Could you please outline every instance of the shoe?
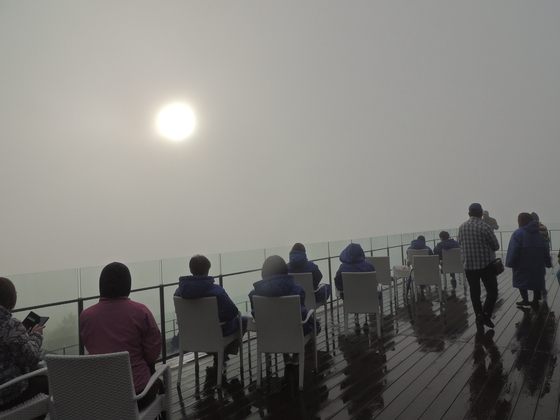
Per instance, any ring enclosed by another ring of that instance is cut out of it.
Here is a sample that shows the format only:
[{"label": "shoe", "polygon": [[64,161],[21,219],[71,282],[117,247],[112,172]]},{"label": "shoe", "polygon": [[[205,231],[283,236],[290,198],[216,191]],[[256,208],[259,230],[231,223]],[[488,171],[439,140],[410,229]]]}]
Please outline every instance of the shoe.
[{"label": "shoe", "polygon": [[476,320],[481,323],[490,328],[494,328],[495,326],[488,315],[484,313],[482,313],[477,315]]},{"label": "shoe", "polygon": [[529,306],[532,304],[527,300],[523,300],[521,301],[516,303],[517,306]]}]

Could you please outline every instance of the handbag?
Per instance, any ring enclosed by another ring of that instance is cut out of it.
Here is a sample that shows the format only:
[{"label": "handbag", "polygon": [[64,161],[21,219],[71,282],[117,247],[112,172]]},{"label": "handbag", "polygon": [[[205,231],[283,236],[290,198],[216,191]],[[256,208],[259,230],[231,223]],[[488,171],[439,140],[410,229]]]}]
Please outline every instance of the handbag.
[{"label": "handbag", "polygon": [[497,258],[491,263],[494,269],[495,274],[498,275],[504,272],[505,269],[502,261],[501,258]]}]

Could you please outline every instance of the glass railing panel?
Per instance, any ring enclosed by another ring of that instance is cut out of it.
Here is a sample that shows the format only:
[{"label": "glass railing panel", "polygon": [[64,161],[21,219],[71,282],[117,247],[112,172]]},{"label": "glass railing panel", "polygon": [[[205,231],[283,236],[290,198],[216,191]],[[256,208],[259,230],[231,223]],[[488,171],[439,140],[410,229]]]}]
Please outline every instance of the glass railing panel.
[{"label": "glass railing panel", "polygon": [[80,268],[80,273],[81,297],[99,296],[99,280],[100,274],[103,268],[101,265],[97,267],[92,267]]},{"label": "glass railing panel", "polygon": [[[67,304],[38,309],[35,311],[41,316],[48,316],[49,318],[44,328],[42,349],[57,354],[70,354],[75,355],[79,354],[78,341],[79,334],[78,329],[78,307],[77,303]],[[14,317],[21,320],[28,314],[26,313],[14,313]]]},{"label": "glass railing panel", "polygon": [[[162,272],[163,284],[167,284],[178,283],[179,277],[191,275],[189,265],[192,255],[187,257],[184,257],[162,260]],[[220,254],[208,254],[210,255],[205,255],[209,260],[211,264],[209,275],[216,277],[216,283],[218,283],[218,277],[220,273]]]},{"label": "glass railing panel", "polygon": [[341,240],[339,241],[328,242],[330,255],[332,257],[338,257],[341,253],[351,242],[350,240]]},{"label": "glass railing panel", "polygon": [[252,250],[236,252],[222,253],[221,256],[221,270],[222,274],[237,273],[261,268],[265,258],[264,249],[259,249],[257,250]]},{"label": "glass railing panel", "polygon": [[400,247],[396,248],[389,248],[390,266],[391,268],[397,265],[402,265],[403,261],[402,252]]},{"label": "glass railing panel", "polygon": [[[319,259],[323,259],[328,257],[328,250],[329,250],[327,242],[321,242],[323,243],[303,244],[306,248],[306,252],[308,259],[313,261]],[[320,264],[317,261],[316,264]]]},{"label": "glass railing panel", "polygon": [[400,234],[396,235],[391,235],[387,236],[387,239],[388,247],[392,247],[401,246],[402,244],[402,235]]},{"label": "glass railing panel", "polygon": [[352,243],[360,244],[362,248],[366,253],[368,255],[370,255],[371,247],[371,240],[368,236],[367,238],[360,238],[352,239]]},{"label": "glass railing panel", "polygon": [[238,307],[244,314],[245,303],[248,299],[248,295],[253,288],[253,283],[254,283],[262,279],[260,270],[256,271],[232,276],[224,277],[224,288],[232,300]]},{"label": "glass railing panel", "polygon": [[78,282],[77,280],[78,270],[74,269],[56,271],[28,274],[10,275],[10,280],[14,283],[17,293],[17,308],[27,307],[75,299],[78,298]]},{"label": "glass railing panel", "polygon": [[410,245],[412,240],[417,238],[418,235],[417,234],[407,233],[401,235],[402,245],[405,245],[405,251]]},{"label": "glass railing panel", "polygon": [[289,254],[291,250],[293,245],[291,246],[286,246],[278,247],[266,248],[265,250],[265,254],[266,258],[267,258],[272,255],[278,255],[283,258],[286,262],[286,264],[289,260]]},{"label": "glass railing panel", "polygon": [[[376,250],[385,250],[388,245],[388,237],[386,236],[382,236],[378,237],[375,237],[371,238],[372,249],[375,251]],[[378,252],[374,252],[374,255],[387,255],[385,251],[385,254],[381,254]]]},{"label": "glass railing panel", "polygon": [[154,261],[149,261],[129,263],[126,264],[130,271],[132,279],[132,289],[144,288],[161,284],[160,268],[161,262],[159,259]]}]

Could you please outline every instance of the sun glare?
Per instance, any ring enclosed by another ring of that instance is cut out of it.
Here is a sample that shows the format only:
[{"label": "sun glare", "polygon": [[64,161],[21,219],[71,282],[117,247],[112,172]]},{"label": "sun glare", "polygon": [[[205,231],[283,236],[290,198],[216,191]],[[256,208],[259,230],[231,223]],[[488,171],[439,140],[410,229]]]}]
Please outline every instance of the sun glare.
[{"label": "sun glare", "polygon": [[183,103],[176,103],[167,106],[160,111],[157,118],[157,127],[160,133],[161,134],[168,139],[178,141],[183,140],[190,136],[193,132],[195,127],[195,117],[191,108]]}]

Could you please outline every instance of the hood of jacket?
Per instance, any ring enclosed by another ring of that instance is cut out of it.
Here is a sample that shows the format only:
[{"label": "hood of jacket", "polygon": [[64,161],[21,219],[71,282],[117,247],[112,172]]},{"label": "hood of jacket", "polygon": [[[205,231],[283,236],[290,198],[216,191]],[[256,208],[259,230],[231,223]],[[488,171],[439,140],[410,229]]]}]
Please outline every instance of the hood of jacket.
[{"label": "hood of jacket", "polygon": [[520,228],[527,232],[532,234],[536,233],[540,233],[539,224],[537,221],[532,221],[527,225],[523,226]]},{"label": "hood of jacket", "polygon": [[293,269],[299,269],[303,268],[308,260],[305,252],[301,251],[291,251],[289,255],[290,259],[289,263]]},{"label": "hood of jacket", "polygon": [[340,255],[340,261],[344,263],[352,264],[356,264],[365,261],[365,254],[361,246],[361,245],[355,243],[351,243],[344,249]]},{"label": "hood of jacket", "polygon": [[289,295],[291,294],[291,290],[295,283],[293,277],[287,274],[278,274],[276,275],[270,276],[263,279],[254,283],[253,285],[256,296],[257,295],[269,297],[275,297]]},{"label": "hood of jacket", "polygon": [[424,249],[426,246],[426,242],[423,240],[417,239],[415,239],[411,241],[410,249]]},{"label": "hood of jacket", "polygon": [[179,285],[192,299],[196,299],[204,296],[214,285],[214,278],[211,276],[183,276],[179,278]]}]

